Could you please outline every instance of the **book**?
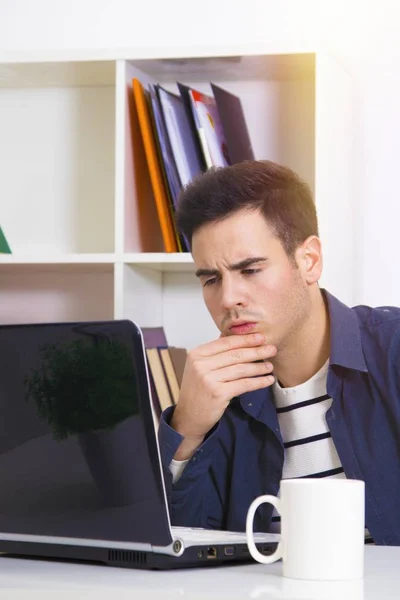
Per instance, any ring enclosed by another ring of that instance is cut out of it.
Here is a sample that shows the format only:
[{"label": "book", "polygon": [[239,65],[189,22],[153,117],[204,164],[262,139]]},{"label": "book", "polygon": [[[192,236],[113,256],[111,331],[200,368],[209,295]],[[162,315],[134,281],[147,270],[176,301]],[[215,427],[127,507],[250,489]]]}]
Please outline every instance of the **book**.
[{"label": "book", "polygon": [[171,358],[168,347],[160,347],[158,348],[165,373],[173,401],[176,404],[179,398],[180,387],[178,381]]},{"label": "book", "polygon": [[171,396],[163,369],[160,356],[157,348],[147,348],[146,351],[147,358],[151,372],[159,404],[162,412],[163,411],[174,404]]},{"label": "book", "polygon": [[141,330],[144,342],[145,348],[152,348],[160,346],[165,347],[163,346],[168,346],[165,331],[161,325],[157,327],[141,327]]},{"label": "book", "polygon": [[[142,333],[145,349],[152,348],[159,346],[166,346],[167,344],[166,336],[163,326],[157,327],[140,327]],[[161,409],[153,376],[149,363],[148,365],[148,369],[150,384],[151,399],[154,411],[154,417],[158,426],[161,414]]]},{"label": "book", "polygon": [[148,93],[137,78],[132,78],[133,91],[143,143],[153,191],[165,249],[166,252],[177,252],[179,249],[175,231],[174,223],[169,202],[156,145],[151,117],[148,106],[149,102]]},{"label": "book", "polygon": [[168,349],[178,382],[179,388],[181,387],[183,375],[187,357],[187,352],[186,348],[184,348],[169,346]]},{"label": "book", "polygon": [[0,228],[0,253],[9,254],[11,254],[11,250],[4,233],[1,227]]},{"label": "book", "polygon": [[254,154],[240,98],[211,82],[211,87],[216,103],[228,150],[229,158],[232,164],[255,159]]}]

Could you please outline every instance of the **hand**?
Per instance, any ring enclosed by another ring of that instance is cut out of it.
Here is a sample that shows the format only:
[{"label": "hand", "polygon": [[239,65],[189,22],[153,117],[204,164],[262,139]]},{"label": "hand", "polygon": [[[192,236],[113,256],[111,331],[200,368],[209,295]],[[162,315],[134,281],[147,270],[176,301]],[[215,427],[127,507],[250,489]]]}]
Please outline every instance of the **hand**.
[{"label": "hand", "polygon": [[171,426],[185,438],[175,456],[176,461],[189,458],[203,441],[206,434],[220,419],[232,398],[241,394],[270,386],[275,378],[270,374],[274,366],[269,362],[263,362],[276,355],[276,347],[265,344],[265,338],[261,333],[223,337],[193,349],[188,354],[182,381],[179,399],[173,415]]}]

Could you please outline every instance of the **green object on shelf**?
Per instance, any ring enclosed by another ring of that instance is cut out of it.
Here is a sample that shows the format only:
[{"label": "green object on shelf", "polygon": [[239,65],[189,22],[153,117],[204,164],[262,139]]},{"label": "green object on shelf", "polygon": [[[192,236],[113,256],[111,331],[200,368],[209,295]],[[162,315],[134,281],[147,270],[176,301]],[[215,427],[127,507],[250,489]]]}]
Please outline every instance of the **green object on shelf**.
[{"label": "green object on shelf", "polygon": [[0,253],[4,253],[11,254],[11,250],[9,246],[6,238],[3,232],[1,226],[0,229]]}]

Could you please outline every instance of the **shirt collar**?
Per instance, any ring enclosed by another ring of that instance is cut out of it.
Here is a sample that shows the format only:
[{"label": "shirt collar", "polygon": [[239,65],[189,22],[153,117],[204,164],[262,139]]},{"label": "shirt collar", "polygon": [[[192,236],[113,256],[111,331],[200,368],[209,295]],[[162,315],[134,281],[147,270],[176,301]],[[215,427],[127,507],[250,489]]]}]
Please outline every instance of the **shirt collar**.
[{"label": "shirt collar", "polygon": [[330,323],[330,365],[338,365],[350,369],[366,372],[368,372],[362,348],[360,328],[357,316],[354,310],[345,305],[332,295],[323,289],[322,293],[326,301],[329,313]]},{"label": "shirt collar", "polygon": [[243,394],[236,399],[240,401],[242,409],[256,419],[262,421],[271,428],[281,441],[282,441],[272,389],[271,387],[264,388]]}]

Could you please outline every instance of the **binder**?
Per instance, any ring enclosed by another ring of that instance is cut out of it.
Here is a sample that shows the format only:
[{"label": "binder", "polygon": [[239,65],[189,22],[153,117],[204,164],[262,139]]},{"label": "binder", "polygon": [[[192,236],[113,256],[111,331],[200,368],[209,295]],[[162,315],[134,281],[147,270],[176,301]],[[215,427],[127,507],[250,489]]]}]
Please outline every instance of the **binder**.
[{"label": "binder", "polygon": [[188,86],[180,82],[177,82],[178,89],[180,94],[192,135],[194,142],[195,150],[201,171],[204,172],[207,170],[207,165],[205,161],[204,155],[197,128],[196,121],[194,117],[192,106],[191,93],[190,95],[191,88]]},{"label": "binder", "polygon": [[137,78],[133,78],[132,81],[134,97],[138,115],[139,123],[143,141],[153,191],[165,249],[166,253],[179,251],[178,243],[175,232],[175,228],[166,190],[153,130],[151,117],[148,106],[148,93]]},{"label": "binder", "polygon": [[175,235],[178,242],[179,251],[189,251],[189,245],[184,236],[180,236],[179,232],[176,226],[175,212],[177,205],[179,195],[182,189],[182,185],[179,176],[162,111],[161,104],[154,86],[149,85],[149,99],[150,101],[149,110],[152,116],[155,137],[166,188],[172,215],[174,226]]},{"label": "binder", "polygon": [[158,146],[166,181],[171,198],[175,207],[182,187],[171,146],[163,116],[160,102],[154,86],[149,85],[149,93],[157,138]]},{"label": "binder", "polygon": [[246,122],[240,98],[211,82],[211,86],[218,110],[219,115],[228,149],[229,157],[232,164],[254,159],[254,154]]},{"label": "binder", "polygon": [[181,182],[184,187],[187,184],[202,171],[196,151],[192,132],[186,114],[181,97],[166,90],[158,85],[156,88],[162,108],[167,130]]},{"label": "binder", "polygon": [[227,146],[216,102],[213,96],[203,93],[195,89],[190,89],[189,94],[191,101],[193,114],[205,161],[208,168],[214,167],[226,167],[231,163]]}]

